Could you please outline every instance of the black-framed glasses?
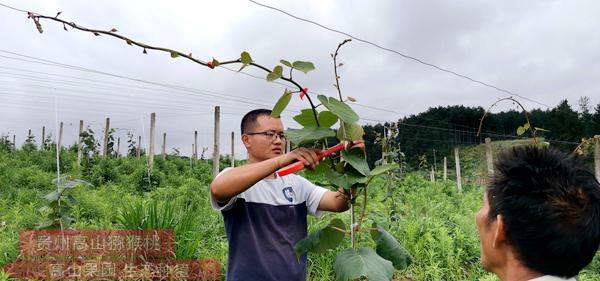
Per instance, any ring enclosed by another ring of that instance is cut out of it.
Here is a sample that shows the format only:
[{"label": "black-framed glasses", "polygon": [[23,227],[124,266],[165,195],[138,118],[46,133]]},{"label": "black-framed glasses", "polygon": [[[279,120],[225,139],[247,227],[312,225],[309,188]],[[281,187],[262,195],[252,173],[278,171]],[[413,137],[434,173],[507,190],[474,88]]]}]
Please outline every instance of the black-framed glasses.
[{"label": "black-framed glasses", "polygon": [[287,140],[286,139],[285,136],[283,132],[267,131],[263,131],[265,132],[255,132],[245,133],[248,135],[263,135],[267,137],[268,139],[273,140],[275,140],[277,136],[278,137],[283,141]]}]

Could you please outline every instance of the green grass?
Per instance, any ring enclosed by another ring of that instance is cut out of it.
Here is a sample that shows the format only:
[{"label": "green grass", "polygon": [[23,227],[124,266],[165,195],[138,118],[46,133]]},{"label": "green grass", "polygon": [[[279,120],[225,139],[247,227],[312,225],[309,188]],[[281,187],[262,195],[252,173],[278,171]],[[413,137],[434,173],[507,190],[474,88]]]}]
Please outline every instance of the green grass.
[{"label": "green grass", "polygon": [[[222,262],[224,272],[227,259],[227,243],[221,215],[212,209],[208,198],[212,167],[208,163],[198,162],[194,167],[190,167],[189,160],[170,157],[165,161],[157,157],[154,173],[149,185],[144,159],[116,158],[96,159],[93,167],[84,175],[74,166],[75,156],[73,152],[64,152],[63,172],[94,183],[93,187],[81,186],[69,191],[79,202],[70,212],[76,221],[72,227],[78,229],[99,229],[167,227],[175,229],[177,241],[176,256],[184,258],[213,258]],[[466,184],[462,193],[457,193],[455,184],[451,181],[431,183],[418,174],[407,174],[388,194],[383,188],[383,180],[377,179],[369,189],[369,221],[375,221],[382,225],[404,245],[413,257],[413,263],[405,270],[396,272],[395,280],[498,280],[492,275],[484,272],[479,265],[479,242],[474,220],[475,214],[481,205],[482,186]],[[41,197],[54,189],[50,181],[56,176],[52,152],[27,152],[19,151],[12,153],[0,151],[0,222],[6,222],[6,226],[0,226],[0,267],[18,258],[18,231],[35,227],[42,219],[37,209],[46,203]],[[308,280],[334,280],[333,266],[336,250],[330,250],[325,253],[308,255]],[[309,226],[311,230],[324,226],[333,218],[340,218],[348,224],[351,216],[347,213],[329,213],[320,219],[309,217]],[[600,280],[600,256],[581,274],[581,280]],[[359,245],[374,246],[368,232],[362,230],[358,235]],[[338,250],[350,247],[349,238],[345,240]],[[8,279],[0,273],[0,281]]]}]

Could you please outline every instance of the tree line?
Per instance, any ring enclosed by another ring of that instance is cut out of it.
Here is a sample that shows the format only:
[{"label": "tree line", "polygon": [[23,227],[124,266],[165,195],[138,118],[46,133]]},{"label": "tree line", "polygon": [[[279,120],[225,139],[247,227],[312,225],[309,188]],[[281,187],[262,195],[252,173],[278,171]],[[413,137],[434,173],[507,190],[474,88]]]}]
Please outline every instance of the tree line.
[{"label": "tree line", "polygon": [[[460,105],[433,107],[423,112],[398,119],[397,123],[389,123],[364,126],[365,138],[367,145],[367,157],[370,165],[374,165],[375,161],[382,158],[382,147],[379,142],[384,135],[389,137],[393,127],[397,127],[397,134],[392,137],[395,146],[399,147],[402,153],[396,156],[404,159],[397,159],[407,163],[409,167],[416,168],[426,162],[432,163],[435,157],[438,164],[442,156],[450,157],[452,149],[456,146],[469,146],[481,144],[487,136],[495,141],[502,140],[512,140],[532,137],[529,132],[519,136],[517,132],[517,127],[525,125],[526,119],[523,111],[515,110],[504,111],[497,113],[488,113],[483,122],[480,135],[477,134],[481,119],[486,111],[483,107],[468,107]],[[578,101],[577,110],[566,100],[562,100],[556,107],[549,109],[533,109],[527,113],[532,126],[543,128],[536,135],[552,146],[564,150],[572,150],[576,148],[583,138],[590,138],[596,135],[600,135],[600,103],[593,108],[588,97],[581,97]]]}]

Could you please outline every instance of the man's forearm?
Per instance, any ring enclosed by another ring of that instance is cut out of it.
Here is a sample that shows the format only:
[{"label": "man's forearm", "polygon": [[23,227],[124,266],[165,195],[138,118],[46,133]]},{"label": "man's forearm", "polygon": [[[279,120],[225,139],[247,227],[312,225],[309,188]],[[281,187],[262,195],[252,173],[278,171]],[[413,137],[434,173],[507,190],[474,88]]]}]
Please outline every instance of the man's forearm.
[{"label": "man's forearm", "polygon": [[267,160],[234,168],[214,179],[210,186],[212,195],[217,201],[226,201],[249,188],[259,181],[272,174],[280,168],[280,160],[278,156]]}]

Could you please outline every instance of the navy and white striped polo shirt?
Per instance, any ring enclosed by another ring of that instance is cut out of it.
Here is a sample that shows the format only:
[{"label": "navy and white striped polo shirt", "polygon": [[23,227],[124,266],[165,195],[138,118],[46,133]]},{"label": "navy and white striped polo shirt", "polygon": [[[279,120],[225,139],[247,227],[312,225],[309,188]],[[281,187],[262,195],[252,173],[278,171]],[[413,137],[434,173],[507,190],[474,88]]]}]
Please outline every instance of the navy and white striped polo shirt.
[{"label": "navy and white striped polo shirt", "polygon": [[[322,212],[317,210],[320,201],[327,189],[313,184],[301,176],[293,174],[273,179],[263,179],[242,193],[234,197],[225,206],[219,206],[211,195],[211,201],[213,208],[222,212],[225,228],[229,243],[228,263],[226,275],[226,280],[230,281],[245,280],[306,280],[306,254],[298,260],[293,248],[296,243],[307,236],[307,213],[319,217]],[[226,172],[229,168],[222,171],[218,176]]]}]

